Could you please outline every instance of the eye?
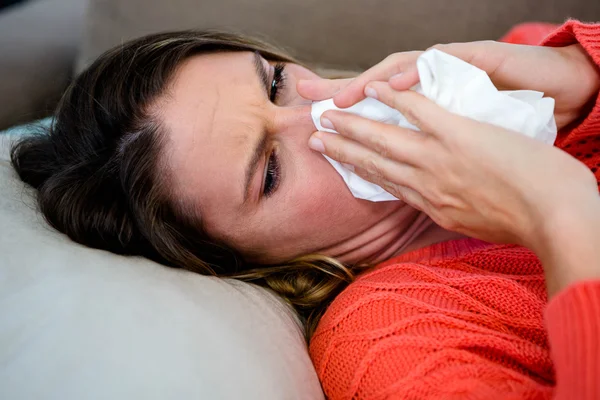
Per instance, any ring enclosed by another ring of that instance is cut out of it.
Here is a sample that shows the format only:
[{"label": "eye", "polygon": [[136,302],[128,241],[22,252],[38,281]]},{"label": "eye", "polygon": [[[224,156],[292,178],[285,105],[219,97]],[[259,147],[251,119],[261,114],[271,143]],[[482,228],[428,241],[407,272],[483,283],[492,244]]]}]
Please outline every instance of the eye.
[{"label": "eye", "polygon": [[269,96],[271,102],[276,103],[279,97],[279,95],[283,89],[285,85],[285,65],[282,63],[277,63],[274,67],[273,79],[272,79]]},{"label": "eye", "polygon": [[268,197],[272,195],[278,187],[280,179],[280,165],[278,157],[275,151],[272,151],[270,155],[265,173],[263,189],[263,196]]}]

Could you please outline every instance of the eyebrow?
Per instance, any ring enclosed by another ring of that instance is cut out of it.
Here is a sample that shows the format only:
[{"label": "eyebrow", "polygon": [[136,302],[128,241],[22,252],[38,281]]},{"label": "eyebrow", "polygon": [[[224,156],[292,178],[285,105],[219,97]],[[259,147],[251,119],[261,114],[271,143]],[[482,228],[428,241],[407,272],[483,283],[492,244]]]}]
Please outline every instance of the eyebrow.
[{"label": "eyebrow", "polygon": [[[263,131],[260,138],[254,148],[251,159],[246,168],[244,191],[244,198],[243,202],[246,203],[250,193],[250,189],[253,178],[257,171],[260,160],[266,150],[268,143],[268,136],[266,131]],[[269,87],[268,82],[268,76],[263,64],[261,55],[256,51],[254,54],[254,64],[256,75],[263,85],[265,92],[268,98],[268,91]]]},{"label": "eyebrow", "polygon": [[258,52],[254,52],[254,64],[256,73],[264,88],[266,94],[268,98],[269,95],[269,87],[268,76],[267,72],[264,67],[262,56]]}]

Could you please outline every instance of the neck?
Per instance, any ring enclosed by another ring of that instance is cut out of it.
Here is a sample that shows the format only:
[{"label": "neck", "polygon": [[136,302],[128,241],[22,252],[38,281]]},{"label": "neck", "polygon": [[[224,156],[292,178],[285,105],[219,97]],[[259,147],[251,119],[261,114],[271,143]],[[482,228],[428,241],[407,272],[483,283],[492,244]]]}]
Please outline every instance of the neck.
[{"label": "neck", "polygon": [[454,240],[468,238],[465,235],[444,229],[438,225],[423,213],[420,214],[427,222],[423,224],[423,230],[422,228],[416,236],[397,252],[392,256],[396,256],[433,245],[434,244]]},{"label": "neck", "polygon": [[399,255],[423,248],[434,244],[451,240],[461,239],[467,237],[458,233],[446,230],[438,225],[429,217],[424,212],[419,212],[413,223],[409,227],[401,238],[387,248],[373,255],[372,259],[367,262],[370,264],[375,265]]},{"label": "neck", "polygon": [[351,264],[362,264],[375,265],[399,255],[445,241],[460,239],[466,236],[443,229],[424,213],[413,210],[409,215],[404,208],[404,212],[394,213],[386,218],[384,222],[372,227],[368,231],[377,230],[379,234],[373,235],[373,239],[367,242],[355,243],[351,251],[336,255],[341,261]]}]

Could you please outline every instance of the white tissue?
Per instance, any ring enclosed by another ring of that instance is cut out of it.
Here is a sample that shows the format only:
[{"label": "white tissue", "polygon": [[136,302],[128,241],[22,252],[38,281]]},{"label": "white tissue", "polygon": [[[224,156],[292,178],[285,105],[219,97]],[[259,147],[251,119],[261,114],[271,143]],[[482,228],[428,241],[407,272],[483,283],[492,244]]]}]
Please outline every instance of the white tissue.
[{"label": "white tissue", "polygon": [[[432,49],[422,54],[417,61],[417,66],[420,82],[411,89],[422,94],[447,110],[459,115],[468,117],[481,122],[486,122],[515,131],[548,144],[553,145],[557,135],[557,129],[554,117],[554,99],[545,96],[540,92],[527,90],[513,91],[498,91],[486,73],[482,70],[459,59],[436,49]],[[312,103],[311,115],[317,130],[337,133],[332,130],[323,128],[320,123],[320,117],[326,110],[340,110],[374,120],[407,128],[418,130],[415,126],[409,123],[400,112],[374,99],[368,98],[350,107],[342,110],[335,106],[332,99]],[[363,179],[340,163],[324,156],[342,177],[354,197],[371,201],[388,201],[397,199],[380,187]]]}]

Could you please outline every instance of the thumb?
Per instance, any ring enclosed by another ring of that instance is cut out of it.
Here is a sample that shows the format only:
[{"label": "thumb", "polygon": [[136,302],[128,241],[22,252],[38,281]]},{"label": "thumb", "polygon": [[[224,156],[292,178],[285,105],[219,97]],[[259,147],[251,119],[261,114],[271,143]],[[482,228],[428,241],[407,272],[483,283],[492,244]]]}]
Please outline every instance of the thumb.
[{"label": "thumb", "polygon": [[348,85],[353,79],[315,79],[313,80],[299,80],[296,86],[298,94],[303,98],[314,101],[323,100],[331,98],[337,93]]},{"label": "thumb", "polygon": [[[506,63],[517,53],[517,50],[528,46],[525,46],[498,42],[490,40],[473,42],[461,43],[438,44],[431,47],[456,57],[486,72],[496,86],[509,86],[503,73],[507,68]],[[523,76],[517,73],[516,76]],[[513,68],[508,68],[509,71]]]}]

